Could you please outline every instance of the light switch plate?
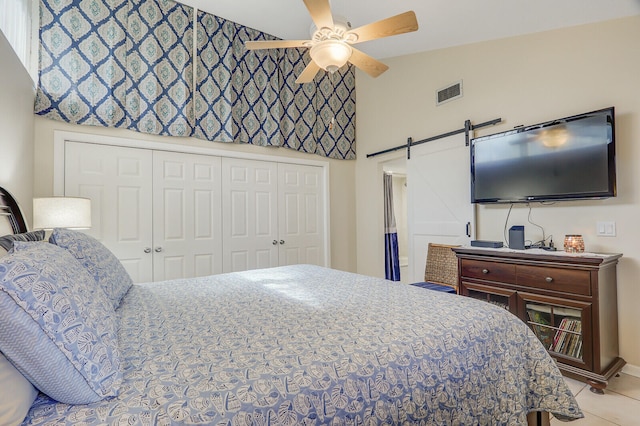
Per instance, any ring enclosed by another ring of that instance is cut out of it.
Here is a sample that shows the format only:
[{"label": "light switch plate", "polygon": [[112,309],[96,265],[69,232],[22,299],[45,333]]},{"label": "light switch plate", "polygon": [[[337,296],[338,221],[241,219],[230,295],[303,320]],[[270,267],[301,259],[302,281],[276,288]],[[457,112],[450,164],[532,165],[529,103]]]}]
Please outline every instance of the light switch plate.
[{"label": "light switch plate", "polygon": [[615,221],[599,221],[596,226],[597,230],[597,235],[600,236],[616,236],[616,228]]}]

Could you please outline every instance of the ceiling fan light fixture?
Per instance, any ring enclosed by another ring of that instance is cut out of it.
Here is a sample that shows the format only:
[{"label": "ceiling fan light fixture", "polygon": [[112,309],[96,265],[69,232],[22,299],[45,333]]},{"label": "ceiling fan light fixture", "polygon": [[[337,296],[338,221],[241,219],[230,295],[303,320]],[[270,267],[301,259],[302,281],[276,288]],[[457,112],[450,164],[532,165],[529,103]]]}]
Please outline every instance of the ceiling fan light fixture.
[{"label": "ceiling fan light fixture", "polygon": [[346,64],[352,54],[352,47],[343,41],[337,40],[325,40],[314,45],[310,50],[310,55],[312,59],[318,66],[326,71],[333,73]]},{"label": "ceiling fan light fixture", "polygon": [[333,74],[348,62],[374,78],[385,72],[389,67],[383,63],[369,56],[351,45],[419,30],[415,12],[409,11],[352,29],[352,25],[346,18],[338,16],[332,14],[330,0],[303,0],[313,22],[310,29],[310,40],[264,40],[248,41],[244,43],[248,50],[284,48],[309,48],[311,59],[302,72],[296,79],[296,83],[308,83],[313,81],[316,75],[321,69]]}]

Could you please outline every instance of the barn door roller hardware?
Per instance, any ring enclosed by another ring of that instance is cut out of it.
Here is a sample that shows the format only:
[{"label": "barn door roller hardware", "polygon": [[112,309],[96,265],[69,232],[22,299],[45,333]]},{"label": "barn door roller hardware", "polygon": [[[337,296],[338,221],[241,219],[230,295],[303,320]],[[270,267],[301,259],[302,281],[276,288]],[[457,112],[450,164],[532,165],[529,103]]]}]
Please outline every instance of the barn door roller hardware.
[{"label": "barn door roller hardware", "polygon": [[501,118],[496,119],[492,120],[475,125],[471,124],[470,120],[466,120],[464,128],[459,129],[414,142],[410,136],[407,140],[407,143],[402,145],[380,151],[375,153],[367,154],[367,158],[392,152],[407,148],[407,158],[410,159],[410,153],[411,147],[421,144],[444,138],[465,132],[466,144],[468,147],[470,140],[469,133],[473,130],[492,125],[494,125],[501,122]]}]

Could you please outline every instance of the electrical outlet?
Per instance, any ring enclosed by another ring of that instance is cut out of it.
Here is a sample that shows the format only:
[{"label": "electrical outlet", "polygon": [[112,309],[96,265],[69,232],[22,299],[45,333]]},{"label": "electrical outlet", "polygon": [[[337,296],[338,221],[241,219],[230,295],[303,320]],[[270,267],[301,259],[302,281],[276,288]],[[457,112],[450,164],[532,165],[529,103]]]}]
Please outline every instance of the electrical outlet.
[{"label": "electrical outlet", "polygon": [[616,228],[615,221],[601,221],[597,222],[597,235],[600,236],[616,236]]}]

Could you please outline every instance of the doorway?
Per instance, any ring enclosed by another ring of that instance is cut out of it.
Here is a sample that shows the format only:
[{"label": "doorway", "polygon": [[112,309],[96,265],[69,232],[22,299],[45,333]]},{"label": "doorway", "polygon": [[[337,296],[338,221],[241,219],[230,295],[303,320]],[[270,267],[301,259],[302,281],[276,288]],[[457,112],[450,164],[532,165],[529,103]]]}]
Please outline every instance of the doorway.
[{"label": "doorway", "polygon": [[382,162],[382,172],[393,174],[394,211],[398,236],[401,283],[423,282],[428,242],[456,245],[467,245],[475,236],[475,207],[470,201],[470,182],[469,151],[463,134],[458,134],[413,147],[409,161],[404,156]]},{"label": "doorway", "polygon": [[398,238],[398,246],[400,269],[400,282],[405,283],[413,282],[409,278],[409,260],[407,198],[406,158],[403,157],[382,163],[383,172],[392,174],[394,213]]}]

